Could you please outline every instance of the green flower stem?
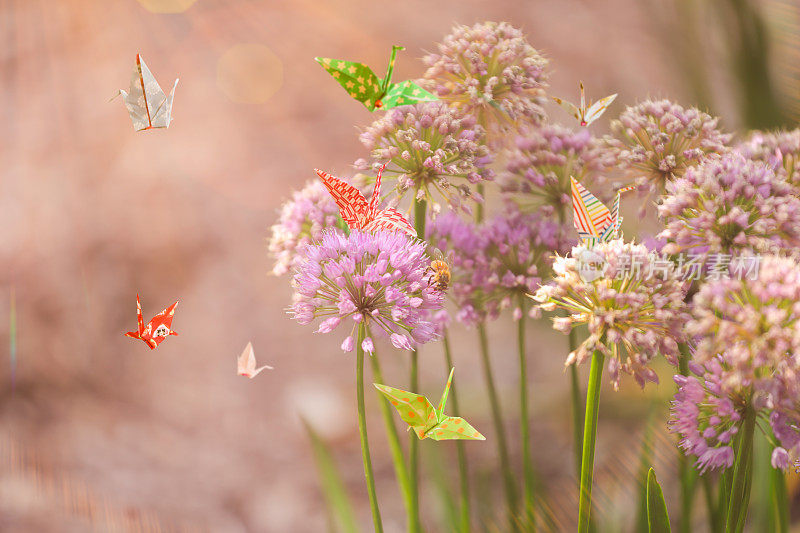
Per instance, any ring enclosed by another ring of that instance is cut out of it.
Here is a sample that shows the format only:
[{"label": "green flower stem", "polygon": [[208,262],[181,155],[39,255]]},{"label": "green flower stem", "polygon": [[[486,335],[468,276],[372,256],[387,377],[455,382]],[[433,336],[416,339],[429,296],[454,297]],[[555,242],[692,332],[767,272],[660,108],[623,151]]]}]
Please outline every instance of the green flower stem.
[{"label": "green flower stem", "polygon": [[527,370],[525,343],[525,304],[524,297],[519,299],[523,316],[517,322],[517,342],[519,362],[520,386],[519,392],[520,402],[521,434],[524,483],[524,493],[525,527],[530,530],[535,530],[534,499],[534,490],[533,467],[530,452],[530,429],[529,424]]},{"label": "green flower stem", "polygon": [[518,505],[514,478],[511,470],[501,409],[495,386],[488,349],[488,341],[485,326],[482,322],[478,327],[483,368],[493,417],[493,421],[497,440],[502,474],[504,478],[505,493],[508,507],[511,530],[516,532],[517,528],[516,514]]},{"label": "green flower stem", "polygon": [[364,378],[364,352],[362,345],[365,335],[365,325],[363,321],[358,325],[358,334],[356,360],[357,396],[358,418],[358,424],[367,489],[368,492],[375,533],[382,533],[383,529],[377,497],[368,441],[365,411]]},{"label": "green flower stem", "polygon": [[[414,533],[421,531],[421,526],[419,514],[418,470],[418,453],[419,439],[413,431],[409,431],[409,485],[411,509],[409,519],[409,532]],[[410,376],[410,391],[415,392],[419,390],[418,375],[418,351],[412,350],[410,354],[411,359]]]},{"label": "green flower stem", "polygon": [[590,529],[590,521],[592,500],[591,499],[593,479],[594,459],[599,408],[599,401],[603,369],[605,357],[600,351],[595,351],[592,357],[589,380],[587,390],[585,421],[583,438],[581,472],[579,492],[579,533],[588,533]]},{"label": "green flower stem", "polygon": [[709,525],[711,533],[716,533],[720,531],[719,516],[719,511],[716,505],[711,477],[707,474],[703,474],[701,477],[706,504],[709,521]]},{"label": "green flower stem", "polygon": [[737,437],[736,456],[733,468],[733,475],[727,509],[725,532],[739,532],[743,531],[749,505],[750,489],[752,478],[753,450],[755,422],[755,411],[749,401],[744,414],[742,426]]},{"label": "green flower stem", "polygon": [[[395,425],[392,413],[388,403],[378,392],[380,409],[384,419],[391,453],[398,483],[404,502],[408,516],[408,520],[409,524],[413,522],[411,495],[409,484],[407,467],[403,452],[399,434]],[[376,351],[370,358],[374,381],[381,384],[386,383],[384,382]]]},{"label": "green flower stem", "polygon": [[[574,364],[570,366],[571,396],[573,427],[573,442],[575,457],[576,479],[580,479],[582,455],[581,454],[581,449],[583,437],[583,406],[580,387],[579,375],[577,366]],[[569,331],[569,347],[570,353],[576,349],[578,345],[577,338],[577,333],[574,328]]]},{"label": "green flower stem", "polygon": [[[421,525],[419,513],[418,463],[419,443],[416,435],[413,431],[409,433],[409,483],[411,510],[409,518],[409,533],[415,533],[421,532]],[[425,200],[417,200],[414,204],[414,210],[415,228],[418,238],[424,239],[425,235],[427,204]],[[414,349],[410,355],[411,359],[410,366],[410,391],[417,394],[419,388],[418,377],[418,352]]]},{"label": "green flower stem", "polygon": [[788,533],[789,527],[789,520],[788,497],[785,477],[782,470],[771,468],[770,464],[770,473],[772,488],[772,495],[775,507],[775,513],[777,520],[777,532],[782,533]]},{"label": "green flower stem", "polygon": [[[691,524],[691,519],[697,476],[696,471],[692,468],[689,460],[680,448],[678,448],[678,465],[679,473],[681,510],[679,528],[679,533],[691,533],[692,529]],[[678,369],[680,374],[687,377],[689,373],[688,363],[691,357],[687,344],[681,344],[678,359]]]},{"label": "green flower stem", "polygon": [[[478,223],[482,222],[484,218],[484,208],[483,203],[477,203],[475,210],[475,218]],[[485,203],[484,187],[483,183],[478,183],[476,186],[476,192],[483,198]]]},{"label": "green flower stem", "polygon": [[[471,513],[469,491],[469,480],[468,467],[464,442],[456,439],[455,443],[457,452],[460,486],[460,524],[459,531],[462,533],[469,533],[470,529],[470,521]],[[453,363],[448,336],[445,331],[443,338],[444,353],[447,373],[453,367]],[[449,396],[452,406],[452,411],[454,416],[460,416],[458,400],[455,383],[451,385]]]}]

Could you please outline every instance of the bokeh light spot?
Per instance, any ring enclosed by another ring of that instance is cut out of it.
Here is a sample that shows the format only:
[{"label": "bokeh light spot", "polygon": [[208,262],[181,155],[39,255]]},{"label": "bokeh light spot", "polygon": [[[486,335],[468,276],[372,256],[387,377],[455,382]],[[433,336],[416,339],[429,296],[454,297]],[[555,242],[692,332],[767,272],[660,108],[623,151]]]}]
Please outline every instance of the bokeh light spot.
[{"label": "bokeh light spot", "polygon": [[281,61],[268,47],[258,44],[239,44],[228,49],[219,59],[217,67],[217,83],[220,90],[231,100],[238,103],[262,104],[276,93],[283,83],[283,66]]},{"label": "bokeh light spot", "polygon": [[189,9],[197,0],[137,0],[147,10],[154,13],[180,13]]}]

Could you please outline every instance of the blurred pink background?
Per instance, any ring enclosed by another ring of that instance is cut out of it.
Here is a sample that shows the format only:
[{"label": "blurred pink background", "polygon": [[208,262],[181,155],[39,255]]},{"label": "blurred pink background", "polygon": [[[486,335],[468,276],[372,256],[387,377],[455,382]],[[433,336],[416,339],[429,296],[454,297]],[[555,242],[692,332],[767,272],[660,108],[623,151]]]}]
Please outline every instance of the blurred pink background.
[{"label": "blurred pink background", "polygon": [[[332,446],[364,524],[368,518],[355,415],[353,357],[340,352],[341,335],[318,335],[290,320],[285,312],[291,294],[288,279],[271,276],[266,241],[280,203],[312,177],[314,166],[348,176],[353,160],[367,155],[356,135],[372,118],[312,60],[317,54],[363,61],[382,73],[392,44],[404,44],[395,72],[396,79],[419,77],[425,70],[419,58],[457,24],[503,19],[525,30],[532,45],[551,58],[551,93],[574,98],[581,78],[592,97],[621,93],[609,116],[647,95],[686,99],[683,84],[652,26],[653,12],[636,0],[537,2],[459,0],[387,2],[361,0],[313,1],[132,0],[51,2],[44,0],[9,0],[0,5],[0,305],[0,448],[34,453],[28,464],[90,490],[120,512],[147,514],[150,527],[219,531],[321,531],[328,524],[310,448],[298,415],[304,414]],[[536,463],[546,478],[569,493],[572,460],[567,379],[562,370],[567,340],[544,325],[531,327],[532,382]],[[31,475],[0,474],[0,529],[14,531],[83,531],[87,522],[56,503],[31,497]],[[164,89],[180,76],[170,129],[134,133],[122,100],[108,101],[121,87],[127,89],[136,53],[140,53]],[[472,332],[459,329],[454,333],[462,409],[489,436],[491,424]],[[387,531],[401,531],[405,523],[374,394],[369,393],[370,433]],[[515,366],[511,324],[506,319],[490,326],[498,380],[511,428],[515,417]],[[146,320],[179,298],[173,327],[181,336],[169,338],[155,351],[122,335],[136,326],[135,297],[139,292]],[[446,374],[438,344],[421,353],[422,392],[437,397]],[[251,381],[235,375],[236,356],[252,340],[259,363],[275,366]],[[381,345],[387,383],[403,386],[407,381],[406,355]],[[467,445],[474,469],[486,477],[495,468],[492,440]],[[18,347],[14,379],[8,348],[11,291],[16,300]],[[641,422],[645,395],[630,387],[609,402],[642,404],[626,408]],[[598,461],[607,459],[613,439],[632,438],[607,425],[601,429]],[[432,502],[423,509],[431,529],[439,512]],[[665,398],[673,391],[668,378],[655,393]],[[567,122],[560,109],[550,107],[554,121]],[[424,484],[423,499],[435,490]],[[453,453],[447,442],[439,452]]]}]

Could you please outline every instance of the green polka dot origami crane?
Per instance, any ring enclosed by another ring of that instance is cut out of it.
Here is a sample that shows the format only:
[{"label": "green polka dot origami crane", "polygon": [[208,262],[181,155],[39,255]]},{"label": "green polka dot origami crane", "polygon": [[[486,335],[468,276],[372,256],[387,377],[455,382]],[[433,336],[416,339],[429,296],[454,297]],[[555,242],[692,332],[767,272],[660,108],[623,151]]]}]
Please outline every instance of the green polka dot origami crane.
[{"label": "green polka dot origami crane", "polygon": [[316,57],[315,59],[348,93],[352,97],[366,106],[370,112],[376,109],[390,109],[395,107],[423,102],[438,101],[437,97],[408,80],[397,83],[390,83],[397,52],[405,47],[394,45],[392,49],[391,55],[385,78],[380,78],[367,66],[361,63],[328,58]]},{"label": "green polka dot origami crane", "polygon": [[462,418],[446,416],[443,412],[454,371],[454,367],[450,373],[447,383],[438,407],[434,408],[426,397],[398,389],[379,384],[374,384],[377,389],[385,396],[396,409],[400,416],[409,426],[409,430],[413,429],[420,440],[427,438],[435,440],[452,440],[456,439],[475,440],[485,440],[485,437],[476,430]]}]

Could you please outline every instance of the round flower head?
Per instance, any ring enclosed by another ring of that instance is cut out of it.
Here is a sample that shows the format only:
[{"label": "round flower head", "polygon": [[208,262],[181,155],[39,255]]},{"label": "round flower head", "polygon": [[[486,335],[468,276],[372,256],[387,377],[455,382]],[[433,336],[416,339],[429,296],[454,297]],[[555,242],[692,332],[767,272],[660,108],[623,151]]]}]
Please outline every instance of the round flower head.
[{"label": "round flower head", "polygon": [[724,365],[719,357],[707,362],[701,378],[678,375],[673,377],[679,388],[671,404],[670,429],[682,436],[678,445],[688,453],[697,456],[697,466],[703,473],[707,468],[731,467],[734,459],[734,451],[731,445],[734,436],[738,433],[745,407],[749,402],[752,393],[747,389],[729,386],[723,377]]},{"label": "round flower head", "polygon": [[684,176],[668,183],[666,193],[658,207],[659,214],[667,226],[659,235],[667,241],[664,251],[670,254],[686,252],[696,255],[705,254],[722,254],[739,255],[744,252],[755,253],[767,253],[800,245],[800,199],[793,194],[794,189],[763,163],[746,160],[743,156],[735,152],[731,152],[718,160],[708,161],[687,171]]},{"label": "round flower head", "polygon": [[789,131],[779,131],[767,133],[757,131],[752,133],[746,140],[737,146],[737,150],[749,159],[760,161],[764,162],[795,187],[800,187],[800,128]]},{"label": "round flower head", "polygon": [[428,55],[422,59],[429,67],[424,77],[428,80],[426,87],[443,100],[456,106],[466,113],[476,116],[479,123],[494,133],[510,125],[514,119],[530,124],[539,124],[544,118],[543,105],[547,83],[547,60],[528,44],[522,32],[505,22],[484,22],[471,26],[456,26],[438,47],[438,53]]},{"label": "round flower head", "polygon": [[590,335],[576,350],[569,354],[565,364],[580,364],[597,349],[608,357],[608,368],[614,388],[618,387],[620,370],[633,375],[642,388],[646,381],[658,382],[656,374],[647,364],[660,352],[673,364],[677,363],[678,345],[683,339],[682,328],[688,316],[685,309],[683,284],[675,274],[672,264],[651,252],[645,246],[618,239],[593,245],[581,244],[573,248],[569,256],[557,257],[553,265],[554,277],[551,283],[540,287],[533,296],[542,309],[549,311],[560,309],[567,311],[567,316],[554,319],[554,328],[567,334],[575,324],[586,323]]},{"label": "round flower head", "polygon": [[[436,198],[443,197],[451,208],[462,208],[469,213],[471,207],[463,201],[471,198],[479,202],[483,199],[471,190],[470,185],[492,178],[491,171],[485,167],[490,161],[489,151],[484,142],[484,129],[475,123],[475,118],[471,116],[462,116],[442,102],[433,102],[407,106],[403,106],[389,111],[363,132],[360,137],[363,144],[371,150],[372,168],[389,163],[384,172],[384,181],[395,176],[397,199],[402,198],[409,190],[414,198],[429,200],[435,213],[441,210]],[[363,170],[370,168],[370,163],[362,158],[355,163],[356,168]]]},{"label": "round flower head", "polygon": [[724,378],[731,386],[754,385],[757,389],[769,392],[773,387],[772,380],[800,351],[800,268],[793,259],[766,255],[762,260],[757,271],[747,276],[705,281],[694,297],[692,308],[693,319],[686,324],[687,335],[694,337],[697,343],[694,358],[698,363],[705,363],[722,354],[726,363]]},{"label": "round flower head", "polygon": [[[343,322],[350,327],[350,334],[342,344],[343,351],[351,351],[354,346],[353,329],[362,321],[388,336],[396,348],[409,349],[434,339],[436,325],[431,314],[442,307],[442,294],[429,286],[425,279],[425,271],[430,262],[425,252],[425,242],[408,239],[405,235],[395,232],[366,233],[353,230],[348,237],[338,232],[326,231],[318,244],[306,245],[304,253],[305,259],[299,266],[293,280],[296,293],[290,312],[300,324],[309,324],[316,318],[323,318],[316,332],[329,333]],[[361,347],[370,354],[374,350],[372,339],[368,336]]]},{"label": "round flower head", "polygon": [[668,182],[683,175],[687,169],[699,163],[708,156],[724,152],[731,135],[721,133],[717,127],[718,120],[695,108],[686,109],[667,100],[647,101],[626,109],[617,120],[611,122],[613,136],[605,138],[609,149],[605,153],[609,167],[615,165],[629,173],[635,180],[635,184],[643,190],[660,194]]},{"label": "round flower head", "polygon": [[[496,216],[479,230],[485,235],[480,242],[484,244],[474,256],[474,281],[479,283],[483,297],[483,305],[488,319],[496,319],[502,310],[512,308],[514,321],[523,317],[523,307],[528,296],[539,288],[543,276],[549,275],[554,252],[562,251],[575,242],[566,235],[567,230],[564,226],[536,215],[524,215],[509,209],[508,214]],[[528,311],[531,317],[538,318],[541,312],[537,306]]]},{"label": "round flower head", "polygon": [[522,211],[529,212],[544,210],[544,214],[549,215],[555,213],[560,220],[571,220],[572,213],[571,186],[570,176],[574,177],[584,185],[590,188],[599,183],[597,171],[602,168],[597,141],[585,127],[575,131],[558,125],[544,125],[528,132],[516,139],[516,147],[511,153],[501,183],[502,190],[509,195]]},{"label": "round flower head", "polygon": [[790,370],[782,372],[773,397],[774,408],[768,417],[772,431],[778,444],[772,451],[771,463],[774,468],[786,470],[800,459],[800,368],[795,361]]},{"label": "round flower head", "polygon": [[480,275],[476,273],[475,258],[479,251],[485,248],[485,235],[481,234],[473,223],[465,221],[451,211],[429,220],[426,225],[426,237],[431,246],[437,248],[447,256],[451,274],[450,286],[447,293],[455,302],[458,309],[456,316],[457,320],[468,325],[474,325],[487,317],[482,303],[484,299],[483,288],[480,283]]},{"label": "round flower head", "polygon": [[271,228],[271,235],[268,248],[275,261],[272,271],[275,275],[283,275],[299,264],[302,259],[300,251],[304,245],[320,239],[324,229],[336,227],[339,216],[339,211],[333,199],[319,180],[309,182],[302,190],[294,192],[291,199],[287,201],[281,206],[279,219]]}]

